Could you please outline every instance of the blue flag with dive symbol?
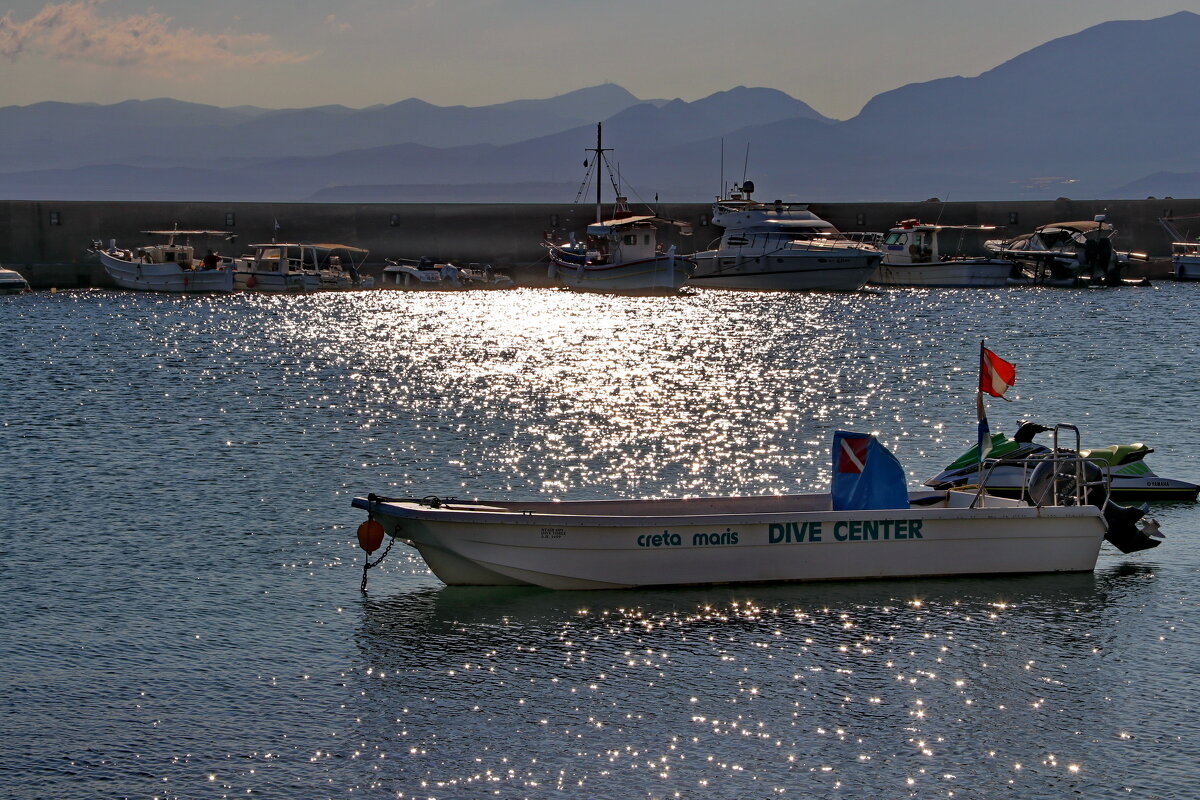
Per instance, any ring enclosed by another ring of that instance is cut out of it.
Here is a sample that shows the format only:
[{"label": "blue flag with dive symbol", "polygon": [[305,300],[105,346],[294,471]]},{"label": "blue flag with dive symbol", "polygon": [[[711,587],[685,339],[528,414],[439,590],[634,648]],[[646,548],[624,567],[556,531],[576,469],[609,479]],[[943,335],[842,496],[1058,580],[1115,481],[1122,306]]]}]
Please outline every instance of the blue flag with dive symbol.
[{"label": "blue flag with dive symbol", "polygon": [[833,441],[833,475],[831,484],[832,506],[834,511],[849,510],[890,509],[909,508],[907,481],[903,468],[893,454],[872,435],[836,430]]}]

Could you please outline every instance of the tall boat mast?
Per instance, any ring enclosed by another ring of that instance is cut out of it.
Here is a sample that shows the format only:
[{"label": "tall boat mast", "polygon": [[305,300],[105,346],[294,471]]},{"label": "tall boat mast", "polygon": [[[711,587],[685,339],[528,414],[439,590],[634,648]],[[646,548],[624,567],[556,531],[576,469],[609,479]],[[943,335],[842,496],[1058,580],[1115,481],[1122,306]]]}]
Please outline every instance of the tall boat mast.
[{"label": "tall boat mast", "polygon": [[590,151],[595,153],[595,158],[593,162],[596,169],[596,222],[599,223],[603,221],[602,212],[601,195],[602,189],[602,171],[604,159],[603,153],[612,149],[602,147],[602,123],[597,123],[597,143],[595,148]]}]

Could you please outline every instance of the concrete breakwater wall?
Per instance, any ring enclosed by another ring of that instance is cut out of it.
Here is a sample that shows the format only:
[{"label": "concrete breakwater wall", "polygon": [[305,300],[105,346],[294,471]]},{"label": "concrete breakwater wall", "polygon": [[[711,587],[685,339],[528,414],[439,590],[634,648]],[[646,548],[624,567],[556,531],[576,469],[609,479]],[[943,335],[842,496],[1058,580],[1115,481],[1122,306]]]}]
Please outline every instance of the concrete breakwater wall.
[{"label": "concrete breakwater wall", "polygon": [[[545,253],[539,243],[544,233],[580,232],[594,217],[594,206],[562,204],[386,204],[302,204],[185,202],[0,201],[0,264],[21,271],[35,288],[109,285],[98,259],[86,251],[91,242],[114,239],[124,247],[148,243],[141,230],[179,228],[219,229],[237,237],[234,242],[215,240],[209,244],[227,256],[245,253],[252,244],[272,241],[338,242],[370,249],[369,264],[378,269],[386,258],[415,258],[426,255],[462,263],[487,262],[511,270],[520,282],[537,283],[545,273]],[[1017,235],[1049,222],[1088,219],[1103,212],[1118,230],[1117,249],[1143,251],[1158,261],[1170,257],[1170,238],[1157,221],[1159,217],[1200,214],[1200,199],[1168,199],[1080,201],[1064,199],[1049,201],[811,203],[809,208],[844,231],[883,231],[899,220],[912,218],[945,224],[984,224],[1000,226],[999,236]],[[692,223],[694,235],[674,238],[681,254],[706,248],[722,231],[710,223],[710,203],[658,205],[658,214]],[[1189,233],[1200,234],[1200,219]]]}]

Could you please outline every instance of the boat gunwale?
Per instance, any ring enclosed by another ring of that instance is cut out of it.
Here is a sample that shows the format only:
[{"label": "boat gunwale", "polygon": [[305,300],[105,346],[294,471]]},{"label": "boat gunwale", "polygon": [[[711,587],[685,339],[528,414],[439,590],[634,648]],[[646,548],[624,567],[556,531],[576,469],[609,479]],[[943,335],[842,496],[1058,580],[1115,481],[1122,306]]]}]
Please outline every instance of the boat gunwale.
[{"label": "boat gunwale", "polygon": [[[629,515],[590,513],[571,514],[568,507],[558,512],[547,509],[527,510],[487,505],[486,501],[459,503],[477,508],[429,507],[416,500],[371,500],[361,497],[353,498],[352,506],[381,516],[435,522],[485,524],[631,528],[652,526],[708,526],[716,524],[761,524],[798,519],[863,520],[923,518],[941,520],[972,519],[1021,519],[1094,517],[1103,521],[1102,510],[1094,506],[1033,506],[1014,500],[987,495],[988,499],[1002,501],[998,506],[966,507],[911,506],[905,509],[882,509],[837,511],[830,509],[763,509],[751,511],[707,511],[697,514],[666,513]],[[568,501],[591,507],[598,503],[624,504],[654,502],[645,500],[611,500],[607,501]],[[933,496],[949,492],[929,492],[920,495]],[[762,499],[785,498],[789,495],[767,496]],[[974,491],[960,494],[974,496]],[[723,500],[744,498],[712,498]]]}]

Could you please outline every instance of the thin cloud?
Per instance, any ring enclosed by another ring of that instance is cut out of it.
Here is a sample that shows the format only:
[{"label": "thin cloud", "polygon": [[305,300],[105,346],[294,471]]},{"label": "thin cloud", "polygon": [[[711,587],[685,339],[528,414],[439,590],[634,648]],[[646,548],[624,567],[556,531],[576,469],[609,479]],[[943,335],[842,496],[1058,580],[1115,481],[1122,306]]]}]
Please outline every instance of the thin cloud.
[{"label": "thin cloud", "polygon": [[0,56],[12,61],[32,53],[66,61],[176,73],[182,68],[201,64],[219,67],[245,67],[300,63],[311,58],[314,54],[297,54],[271,48],[271,36],[260,34],[203,33],[187,28],[171,27],[171,18],[154,11],[122,17],[103,17],[96,11],[107,0],[79,0],[75,2],[49,3],[35,15],[24,22],[13,19],[11,11],[0,18]]},{"label": "thin cloud", "polygon": [[351,29],[351,25],[343,22],[339,22],[334,14],[329,14],[325,20],[325,25],[331,30],[337,33],[343,33],[347,32]]}]

